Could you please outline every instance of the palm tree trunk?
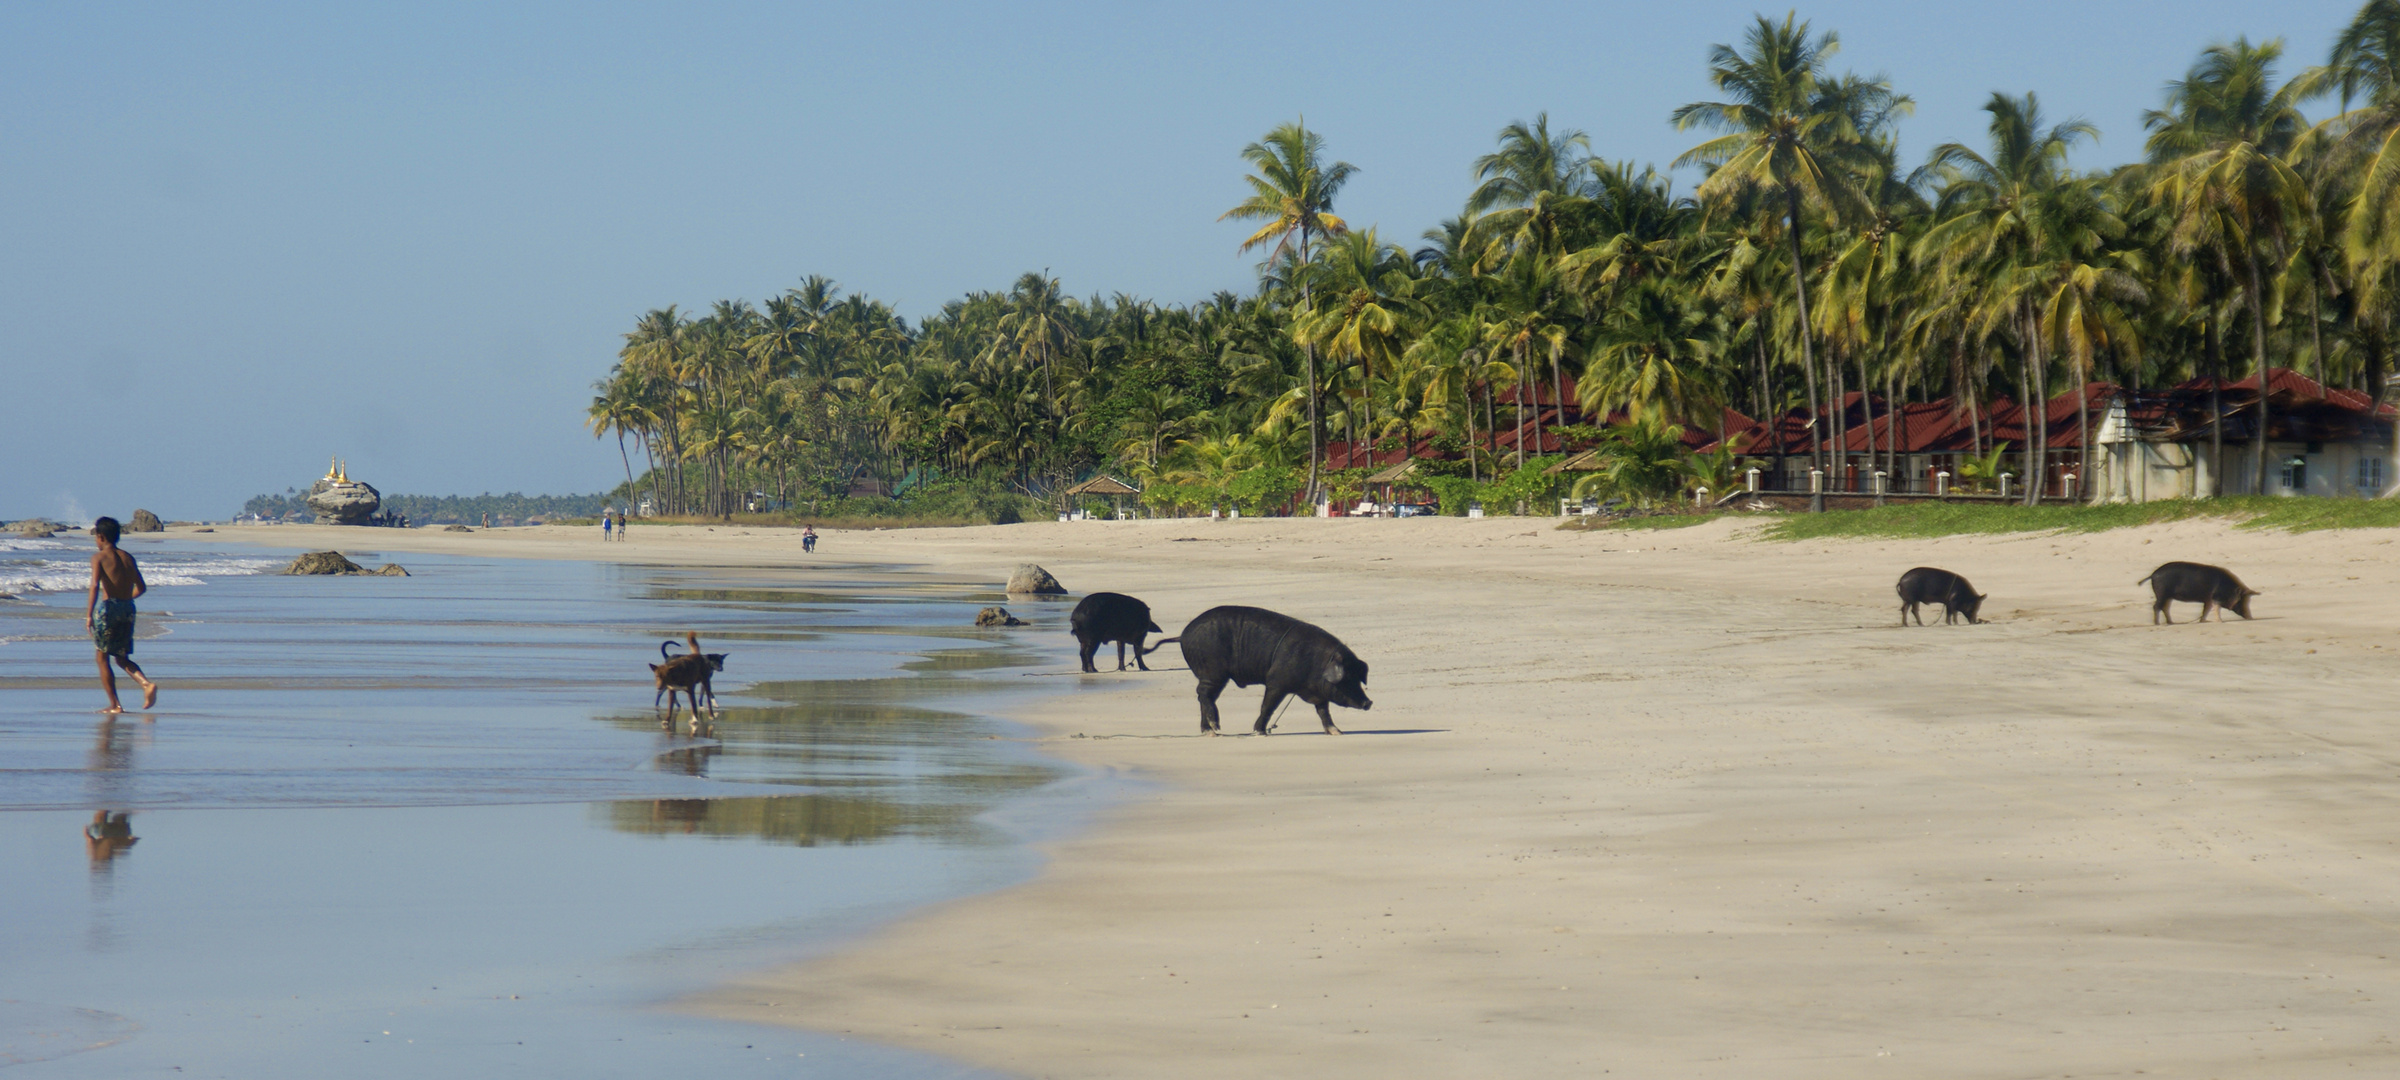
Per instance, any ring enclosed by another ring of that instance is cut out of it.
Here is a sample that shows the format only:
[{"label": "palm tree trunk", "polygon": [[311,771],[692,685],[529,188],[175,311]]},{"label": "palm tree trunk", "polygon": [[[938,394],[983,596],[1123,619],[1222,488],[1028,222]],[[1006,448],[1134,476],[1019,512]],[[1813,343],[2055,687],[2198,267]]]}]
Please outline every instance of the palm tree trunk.
[{"label": "palm tree trunk", "polygon": [[2048,356],[2037,332],[2034,377],[2036,394],[2040,402],[2036,417],[2038,428],[2039,475],[2042,487],[2035,497],[2036,506],[2047,494],[2047,486],[2050,467],[2048,437],[2048,403],[2053,397],[2048,384]]},{"label": "palm tree trunk", "polygon": [[2323,274],[2312,274],[2311,287],[2311,306],[2312,366],[2315,379],[2321,386],[2325,385],[2325,363],[2322,333],[2322,308]]},{"label": "palm tree trunk", "polygon": [[1833,414],[1829,448],[1829,486],[1836,491],[1847,465],[1847,432],[1848,424],[1846,388],[1839,356],[1829,351],[1827,362],[1828,409]]},{"label": "palm tree trunk", "polygon": [[1874,403],[1872,399],[1874,384],[1871,378],[1866,357],[1863,352],[1858,357],[1858,367],[1861,377],[1861,403],[1865,429],[1865,464],[1859,479],[1861,489],[1872,491],[1872,474],[1875,470],[1877,447]]},{"label": "palm tree trunk", "polygon": [[2263,276],[2255,250],[2248,252],[2247,265],[2249,280],[2247,300],[2251,315],[2255,373],[2258,381],[2257,428],[2252,454],[2256,479],[2255,494],[2267,495],[2268,443],[2270,413],[2268,360],[2264,333],[2262,292]]},{"label": "palm tree trunk", "polygon": [[1529,373],[1525,365],[1525,351],[1523,343],[1519,342],[1513,349],[1519,381],[1515,389],[1516,439],[1516,451],[1517,467],[1522,468],[1527,460],[1525,437],[1526,423],[1525,399],[1530,382]]},{"label": "palm tree trunk", "polygon": [[1775,409],[1765,338],[1770,329],[1767,320],[1762,316],[1754,319],[1756,352],[1759,372],[1757,393],[1759,404],[1758,418],[1765,424],[1772,440],[1773,470],[1772,483],[1781,484],[1786,456],[1783,429]]},{"label": "palm tree trunk", "polygon": [[2218,313],[2212,309],[2206,317],[2204,324],[2204,351],[2210,382],[2210,492],[2210,497],[2222,497],[2223,491],[2222,420],[2223,416],[2221,386],[2223,369],[2222,333]]},{"label": "palm tree trunk", "polygon": [[2078,470],[2082,487],[2082,502],[2089,504],[2095,501],[2091,495],[2098,489],[2092,471],[2092,445],[2089,421],[2089,370],[2079,359],[2076,363],[2077,426],[2080,446]]},{"label": "palm tree trunk", "polygon": [[[2020,363],[2018,369],[2018,383],[2020,414],[2020,431],[2024,444],[2021,448],[2021,469],[2026,475],[2033,471],[2033,422],[2030,408],[2026,403],[2031,397],[2031,368],[2030,347],[2020,349]],[[2031,505],[2030,497],[2020,494],[2020,499]],[[2028,479],[2028,490],[2033,486]]]},{"label": "palm tree trunk", "polygon": [[[1813,434],[1818,438],[1823,438],[1824,414],[1819,410],[1812,348],[1809,338],[1809,319],[1805,281],[1805,264],[1801,236],[1802,205],[1800,193],[1796,185],[1786,184],[1788,236],[1794,262],[1792,266],[1797,318],[1796,329],[1801,357],[1801,366],[1807,372],[1811,414],[1819,423]],[[1818,456],[1812,439],[1812,468]]]},{"label": "palm tree trunk", "polygon": [[625,445],[625,429],[619,425],[616,433],[619,441],[621,458],[627,475],[626,496],[629,503],[634,497],[634,480],[630,468],[630,461]]},{"label": "palm tree trunk", "polygon": [[1551,357],[1551,364],[1553,376],[1553,402],[1554,414],[1552,428],[1554,432],[1559,428],[1564,426],[1565,417],[1564,412],[1565,400],[1563,390],[1563,365],[1560,349],[1554,345]]}]

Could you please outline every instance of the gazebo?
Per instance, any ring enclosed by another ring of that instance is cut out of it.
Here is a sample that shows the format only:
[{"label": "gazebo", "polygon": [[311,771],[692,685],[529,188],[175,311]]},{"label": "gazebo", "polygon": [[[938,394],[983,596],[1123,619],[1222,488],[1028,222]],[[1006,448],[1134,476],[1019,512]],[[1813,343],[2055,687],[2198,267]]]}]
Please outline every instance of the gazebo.
[{"label": "gazebo", "polygon": [[1113,497],[1118,517],[1123,518],[1122,498],[1127,495],[1140,495],[1139,490],[1106,474],[1102,474],[1065,490],[1064,494],[1069,497],[1079,497],[1096,495]]},{"label": "gazebo", "polygon": [[1408,459],[1366,476],[1361,485],[1370,491],[1378,485],[1383,487],[1383,502],[1387,507],[1395,503],[1393,487],[1405,484],[1414,484],[1420,474],[1416,459]]},{"label": "gazebo", "polygon": [[1557,476],[1572,472],[1583,472],[1598,471],[1604,467],[1598,449],[1585,451],[1570,457],[1545,470],[1545,475]]}]

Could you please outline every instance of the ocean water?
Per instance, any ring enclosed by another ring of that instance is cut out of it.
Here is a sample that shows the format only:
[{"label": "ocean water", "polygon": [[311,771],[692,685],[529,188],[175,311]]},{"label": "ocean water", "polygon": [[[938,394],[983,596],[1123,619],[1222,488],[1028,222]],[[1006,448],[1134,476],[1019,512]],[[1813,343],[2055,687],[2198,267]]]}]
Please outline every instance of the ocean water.
[{"label": "ocean water", "polygon": [[[992,587],[841,565],[775,571],[397,556],[412,578],[295,578],[272,574],[292,553],[127,538],[151,585],[134,656],[166,687],[156,710],[105,718],[82,622],[84,544],[13,540],[0,554],[0,715],[0,1067],[31,1077],[791,1076],[916,1077],[975,1075],[950,1063],[832,1037],[695,1020],[661,1007],[682,994],[835,946],[916,906],[1021,881],[1038,867],[1028,842],[1072,825],[1112,793],[1034,752],[994,710],[1073,681],[1022,677],[1073,663],[1063,607],[1033,609],[1033,628],[985,633],[968,625]],[[707,739],[659,724],[645,662],[688,629],[729,660],[717,687],[725,708]]]}]

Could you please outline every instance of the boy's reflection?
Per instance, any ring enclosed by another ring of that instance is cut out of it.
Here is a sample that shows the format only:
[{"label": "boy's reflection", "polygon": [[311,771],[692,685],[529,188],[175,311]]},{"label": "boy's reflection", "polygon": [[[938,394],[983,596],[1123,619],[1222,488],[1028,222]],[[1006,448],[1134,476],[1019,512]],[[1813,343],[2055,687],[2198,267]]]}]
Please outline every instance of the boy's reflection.
[{"label": "boy's reflection", "polygon": [[105,869],[112,860],[138,843],[140,839],[132,834],[129,812],[114,812],[105,809],[95,811],[91,823],[84,828],[87,851],[96,871]]}]

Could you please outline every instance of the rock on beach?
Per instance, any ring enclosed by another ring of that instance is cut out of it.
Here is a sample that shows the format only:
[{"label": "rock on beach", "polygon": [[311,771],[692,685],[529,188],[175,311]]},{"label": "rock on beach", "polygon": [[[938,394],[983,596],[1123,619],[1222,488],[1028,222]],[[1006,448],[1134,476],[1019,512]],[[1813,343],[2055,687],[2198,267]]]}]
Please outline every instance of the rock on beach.
[{"label": "rock on beach", "polygon": [[981,609],[975,621],[975,625],[980,628],[1005,627],[1014,627],[1026,625],[1025,621],[1010,614],[1004,607],[992,606]]},{"label": "rock on beach", "polygon": [[307,506],[317,514],[317,524],[363,525],[380,509],[380,494],[374,487],[363,482],[353,481],[338,483],[328,480],[320,480],[312,487],[305,500]]},{"label": "rock on beach", "polygon": [[125,526],[125,531],[136,533],[150,533],[163,532],[165,527],[161,520],[153,513],[145,509],[136,509]]},{"label": "rock on beach", "polygon": [[1010,594],[1021,595],[1062,595],[1069,592],[1056,578],[1043,568],[1035,564],[1028,563],[1017,566],[1007,584],[1005,591]]}]

